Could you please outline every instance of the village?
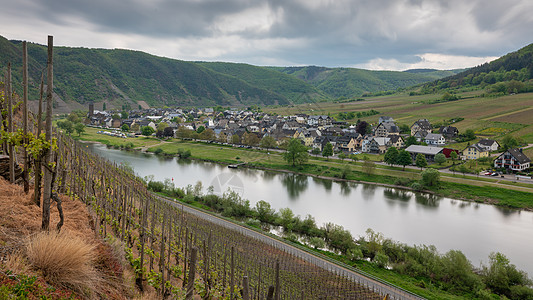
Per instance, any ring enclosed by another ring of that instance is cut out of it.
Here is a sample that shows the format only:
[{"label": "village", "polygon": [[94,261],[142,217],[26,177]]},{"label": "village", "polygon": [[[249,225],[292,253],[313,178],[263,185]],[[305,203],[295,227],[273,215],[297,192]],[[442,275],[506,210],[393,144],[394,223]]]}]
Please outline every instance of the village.
[{"label": "village", "polygon": [[[323,154],[327,144],[331,144],[332,154],[327,156],[343,158],[359,154],[384,154],[392,147],[405,150],[412,156],[413,166],[420,153],[429,164],[436,162],[436,157],[443,155],[447,159],[467,161],[493,157],[493,172],[482,171],[484,175],[493,176],[515,173],[525,176],[530,169],[531,159],[524,154],[521,148],[509,148],[500,154],[501,146],[496,140],[481,139],[461,149],[456,149],[446,146],[460,141],[476,140],[473,132],[459,133],[458,129],[450,125],[442,126],[434,126],[426,119],[418,119],[410,127],[397,125],[392,117],[380,116],[376,124],[370,124],[365,121],[358,121],[354,126],[327,115],[314,115],[300,114],[285,116],[268,114],[256,109],[239,110],[206,108],[181,109],[177,108],[153,109],[142,109],[125,112],[101,111],[95,110],[94,105],[90,105],[86,125],[114,129],[112,132],[101,130],[100,133],[126,138],[141,135],[155,135],[159,137],[175,137],[183,139],[192,139],[250,148],[258,147],[283,149],[290,139],[298,139],[308,148],[310,153],[316,155]],[[531,175],[522,177],[529,179]]]}]

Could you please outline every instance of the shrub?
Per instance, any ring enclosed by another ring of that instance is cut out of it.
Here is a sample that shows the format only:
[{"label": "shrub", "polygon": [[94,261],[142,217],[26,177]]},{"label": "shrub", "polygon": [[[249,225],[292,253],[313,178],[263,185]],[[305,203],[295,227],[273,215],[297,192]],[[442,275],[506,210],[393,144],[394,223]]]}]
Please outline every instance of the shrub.
[{"label": "shrub", "polygon": [[92,291],[96,291],[99,284],[100,280],[93,266],[95,259],[94,247],[77,237],[64,233],[59,234],[51,232],[42,232],[30,238],[26,245],[26,253],[29,262],[33,268],[41,272],[43,276],[48,282],[65,286],[71,288],[77,292],[83,294]]},{"label": "shrub", "polygon": [[163,182],[155,181],[150,181],[148,184],[148,189],[153,191],[156,192],[161,192],[164,188],[164,184]]},{"label": "shrub", "polygon": [[424,188],[423,187],[420,183],[416,182],[414,182],[411,186],[412,189],[416,191],[420,191]]}]

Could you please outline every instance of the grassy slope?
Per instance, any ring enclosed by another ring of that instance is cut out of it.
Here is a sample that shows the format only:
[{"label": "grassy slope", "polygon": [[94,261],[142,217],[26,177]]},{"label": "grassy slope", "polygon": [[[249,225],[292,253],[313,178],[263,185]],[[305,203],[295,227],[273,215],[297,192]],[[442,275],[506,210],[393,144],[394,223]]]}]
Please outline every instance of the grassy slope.
[{"label": "grassy slope", "polygon": [[463,132],[467,129],[473,129],[477,135],[498,140],[510,133],[523,139],[527,143],[533,143],[533,118],[529,117],[533,114],[533,93],[518,94],[498,97],[473,97],[477,93],[468,93],[461,95],[466,98],[457,101],[431,104],[432,100],[440,99],[440,95],[409,96],[404,94],[392,96],[369,98],[364,101],[338,104],[339,103],[322,103],[304,104],[293,107],[266,108],[265,111],[286,114],[300,112],[312,114],[335,114],[341,112],[376,110],[381,113],[370,117],[360,118],[371,123],[376,123],[379,117],[384,115],[393,117],[397,124],[404,124],[411,126],[413,122],[421,118],[426,118],[433,123],[460,117],[465,119],[453,125]]}]

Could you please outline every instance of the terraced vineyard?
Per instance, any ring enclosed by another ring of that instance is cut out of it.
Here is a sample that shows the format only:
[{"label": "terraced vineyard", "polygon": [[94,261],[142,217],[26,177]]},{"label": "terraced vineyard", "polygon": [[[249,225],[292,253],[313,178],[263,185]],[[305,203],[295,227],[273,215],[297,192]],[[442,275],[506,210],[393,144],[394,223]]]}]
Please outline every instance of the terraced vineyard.
[{"label": "terraced vineyard", "polygon": [[142,289],[148,284],[154,287],[163,295],[189,299],[194,295],[199,295],[204,299],[218,298],[229,299],[382,299],[387,294],[393,299],[418,299],[415,295],[389,287],[378,279],[370,279],[317,258],[258,233],[253,234],[235,224],[229,225],[216,221],[214,216],[205,216],[159,198],[148,192],[143,182],[126,169],[113,164],[86,151],[70,138],[57,134],[59,150],[58,165],[60,177],[59,189],[85,202],[94,213],[94,222],[98,233],[108,238],[117,238],[125,242],[127,257],[135,270],[137,285]]}]

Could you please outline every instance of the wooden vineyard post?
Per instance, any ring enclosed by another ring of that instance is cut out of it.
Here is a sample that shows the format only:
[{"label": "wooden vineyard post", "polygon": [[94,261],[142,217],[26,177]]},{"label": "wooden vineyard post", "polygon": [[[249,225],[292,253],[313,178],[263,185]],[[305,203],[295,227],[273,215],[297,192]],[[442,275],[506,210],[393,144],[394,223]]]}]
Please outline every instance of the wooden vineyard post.
[{"label": "wooden vineyard post", "polygon": [[274,286],[270,285],[272,286],[269,286],[267,297],[267,300],[273,300],[274,298],[274,290],[275,290]]},{"label": "wooden vineyard post", "polygon": [[[11,63],[8,62],[6,79],[7,107],[8,114],[7,115],[7,120],[8,126],[7,130],[10,135],[13,131],[13,121],[12,102],[12,98],[11,75]],[[14,146],[11,141],[8,143],[9,165],[10,182],[13,183],[15,182],[15,155]]]},{"label": "wooden vineyard post", "polygon": [[[48,42],[47,81],[47,94],[46,101],[47,99],[46,112],[46,139],[51,145],[52,141],[52,112],[53,90],[53,37],[48,35]],[[47,150],[44,162],[44,188],[43,192],[42,223],[41,230],[49,230],[50,214],[50,204],[52,188],[52,171],[49,165],[52,161],[52,146]]]},{"label": "wooden vineyard post", "polygon": [[[41,189],[41,159],[42,161],[41,155],[37,155],[37,159],[35,160],[34,167],[34,196],[33,200],[36,205],[40,207]],[[44,73],[41,74],[40,94],[38,111],[37,118],[37,138],[39,138],[41,133],[42,127],[42,103],[44,91]]]},{"label": "wooden vineyard post", "polygon": [[234,271],[235,267],[234,258],[234,248],[232,245],[231,249],[231,253],[230,272],[230,299],[233,300],[234,296]]},{"label": "wooden vineyard post", "polygon": [[[23,132],[24,136],[23,140],[23,144],[26,145],[28,144],[28,140],[27,136],[28,130],[28,67],[27,46],[27,42],[23,40],[22,44],[23,58]],[[24,190],[25,194],[29,194],[29,181],[28,179],[29,163],[27,147],[24,146],[23,154],[24,160],[24,168],[23,172]]]},{"label": "wooden vineyard post", "polygon": [[275,285],[276,283],[275,290],[275,300],[280,300],[280,281],[279,277],[280,269],[280,265],[279,261],[280,260],[276,261],[275,276]]},{"label": "wooden vineyard post", "polygon": [[[150,234],[151,238],[150,249],[154,250],[153,249],[153,247],[155,236],[155,221],[156,217],[155,212],[156,208],[156,204],[157,203],[153,202],[152,210],[151,225],[151,232]],[[150,271],[152,271],[153,267],[153,262],[154,258],[153,255],[150,255]]]},{"label": "wooden vineyard post", "polygon": [[161,273],[161,295],[165,295],[165,246],[166,242],[165,229],[165,222],[168,222],[166,210],[164,210],[163,219],[161,225],[161,235],[160,242],[159,269]]},{"label": "wooden vineyard post", "polygon": [[248,277],[249,276],[244,276],[243,279],[243,291],[242,296],[243,300],[250,300],[249,286]]},{"label": "wooden vineyard post", "polygon": [[190,264],[187,287],[186,291],[187,291],[185,300],[193,300],[194,290],[195,272],[196,268],[197,252],[197,248],[193,246],[191,253]]}]

